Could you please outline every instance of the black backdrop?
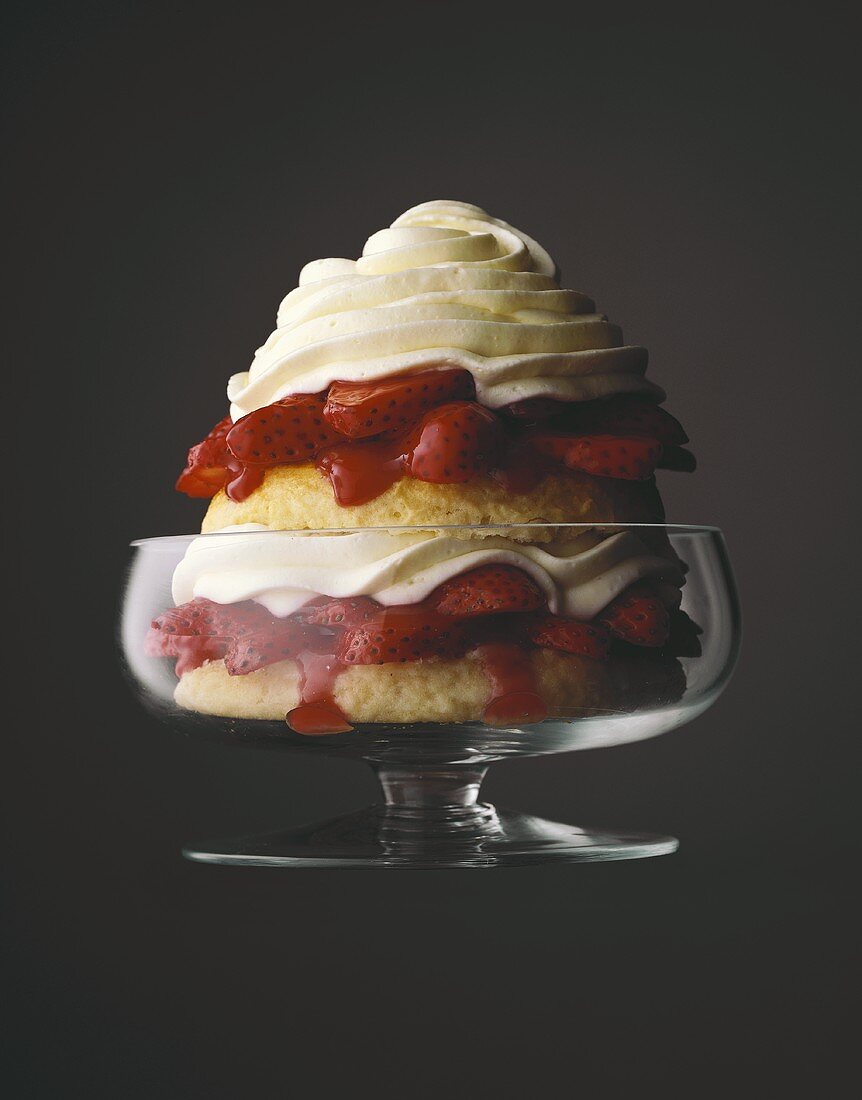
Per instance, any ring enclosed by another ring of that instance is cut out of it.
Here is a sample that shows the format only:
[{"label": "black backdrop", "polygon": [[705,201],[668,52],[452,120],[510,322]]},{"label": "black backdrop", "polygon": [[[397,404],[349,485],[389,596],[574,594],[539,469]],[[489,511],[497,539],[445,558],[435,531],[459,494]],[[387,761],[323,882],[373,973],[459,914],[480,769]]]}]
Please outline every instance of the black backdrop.
[{"label": "black backdrop", "polygon": [[[672,1096],[828,1094],[844,1063],[854,946],[849,906],[856,800],[850,761],[858,627],[850,608],[858,577],[851,471],[858,447],[857,222],[853,34],[830,6],[785,6],[770,19],[755,7],[577,5],[383,4],[303,11],[287,3],[134,3],[12,4],[4,37],[9,266],[4,425],[11,644],[6,732],[8,1073],[15,1097],[185,1097],[325,1095],[364,1085],[383,1095],[626,1095],[655,1087]],[[202,509],[171,491],[185,448],[224,412],[223,384],[270,330],[278,301],[311,257],[358,254],[365,237],[412,204],[439,196],[472,200],[530,232],[553,251],[570,286],[586,290],[652,354],[652,376],[666,387],[702,461],[696,476],[663,475],[669,519],[722,525],[736,566],[747,620],[742,664],[724,698],[692,726],[640,746],[498,765],[486,785],[492,799],[561,819],[635,826],[682,836],[678,856],[642,863],[488,873],[352,874],[220,870],[183,864],[177,848],[188,836],[278,826],[360,805],[374,793],[370,775],[342,761],[282,758],[191,744],[145,717],[120,680],[111,634],[128,539],[196,529]]]}]

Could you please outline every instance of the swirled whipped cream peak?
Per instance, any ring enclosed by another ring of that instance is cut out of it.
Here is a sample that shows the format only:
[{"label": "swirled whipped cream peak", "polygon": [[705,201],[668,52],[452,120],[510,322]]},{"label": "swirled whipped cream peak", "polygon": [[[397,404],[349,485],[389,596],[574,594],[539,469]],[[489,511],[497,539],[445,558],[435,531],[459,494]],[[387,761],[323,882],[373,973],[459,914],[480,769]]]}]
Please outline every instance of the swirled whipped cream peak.
[{"label": "swirled whipped cream peak", "polygon": [[199,596],[224,605],[255,600],[277,617],[289,616],[317,596],[343,597],[370,596],[385,607],[420,603],[442,584],[459,575],[491,563],[518,567],[530,576],[544,592],[552,612],[588,621],[633,583],[649,577],[669,607],[678,604],[682,576],[676,561],[655,554],[630,530],[607,533],[589,529],[575,534],[563,528],[552,540],[542,544],[526,544],[496,535],[470,539],[440,529],[435,531],[403,529],[313,533],[269,531],[261,525],[247,524],[194,539],[173,576],[173,599],[179,605]]},{"label": "swirled whipped cream peak", "polygon": [[587,295],[559,287],[556,265],[546,250],[528,235],[473,205],[454,201],[433,201],[411,208],[386,228],[371,234],[359,259],[318,259],[303,267],[298,286],[282,300],[275,330],[257,352],[249,370],[231,377],[228,390],[233,420],[296,393],[320,393],[335,381],[364,382],[435,368],[464,368],[472,374],[479,402],[492,409],[535,397],[582,401],[629,393],[662,394],[645,376],[648,355],[644,348],[624,345],[621,329],[599,313]]}]

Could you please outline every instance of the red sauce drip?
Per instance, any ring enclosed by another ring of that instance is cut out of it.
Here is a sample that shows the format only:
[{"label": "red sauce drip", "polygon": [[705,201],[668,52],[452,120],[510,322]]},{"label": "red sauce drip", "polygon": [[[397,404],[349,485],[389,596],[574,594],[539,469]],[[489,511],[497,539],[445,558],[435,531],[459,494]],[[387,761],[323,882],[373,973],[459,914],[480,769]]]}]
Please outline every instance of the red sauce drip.
[{"label": "red sauce drip", "polygon": [[242,502],[262,483],[266,469],[312,460],[330,480],[337,503],[347,507],[376,499],[404,475],[437,484],[456,484],[489,475],[509,493],[529,494],[550,471],[569,468],[599,477],[648,480],[657,466],[693,470],[695,458],[681,446],[688,439],[679,423],[647,397],[629,395],[580,403],[534,397],[493,412],[476,402],[472,377],[462,369],[434,369],[367,383],[334,382],[327,392],[289,396],[233,422],[225,417],[190,453],[176,488],[194,497],[212,497],[223,487],[231,501]]},{"label": "red sauce drip", "polygon": [[266,468],[258,466],[245,466],[225,485],[225,492],[231,500],[238,503],[247,499],[263,482]]},{"label": "red sauce drip", "polygon": [[520,646],[507,643],[488,643],[478,647],[477,651],[490,686],[490,698],[483,715],[483,720],[489,725],[497,727],[538,723],[548,716],[548,708],[538,689],[529,654]]},{"label": "red sauce drip", "polygon": [[341,669],[332,654],[305,652],[294,657],[300,669],[300,704],[286,715],[287,724],[297,733],[312,736],[350,732],[353,728],[336,703],[334,695],[335,681]]},{"label": "red sauce drip", "polygon": [[395,441],[346,443],[327,450],[318,458],[317,466],[330,480],[337,503],[343,506],[358,505],[370,501],[383,493],[403,475],[404,444],[402,440]]}]

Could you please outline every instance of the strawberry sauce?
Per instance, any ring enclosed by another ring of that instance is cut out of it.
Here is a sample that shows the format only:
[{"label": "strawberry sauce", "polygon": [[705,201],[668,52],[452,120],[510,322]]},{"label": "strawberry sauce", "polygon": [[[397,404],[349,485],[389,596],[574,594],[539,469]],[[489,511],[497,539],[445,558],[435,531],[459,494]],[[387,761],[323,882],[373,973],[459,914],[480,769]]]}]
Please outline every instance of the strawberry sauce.
[{"label": "strawberry sauce", "polygon": [[222,490],[236,503],[247,499],[262,482],[268,468],[312,462],[331,483],[336,501],[344,507],[374,500],[404,476],[436,484],[462,484],[488,475],[509,492],[528,493],[548,473],[563,467],[601,477],[640,481],[651,478],[657,467],[692,470],[695,458],[682,446],[688,439],[678,422],[649,398],[633,394],[584,402],[533,398],[493,412],[477,402],[472,376],[462,369],[442,368],[370,382],[336,382],[319,394],[294,394],[252,412],[233,423],[229,417],[217,424],[203,441],[192,448],[176,487],[190,496],[208,498]]},{"label": "strawberry sauce", "polygon": [[295,655],[300,671],[300,704],[286,715],[286,721],[295,732],[310,736],[349,732],[354,728],[347,720],[335,701],[334,692],[336,679],[342,669],[332,654],[325,654],[305,652]]},{"label": "strawberry sauce", "polygon": [[483,713],[483,720],[489,725],[497,727],[537,723],[548,716],[548,707],[540,693],[533,670],[529,652],[519,645],[503,643],[489,643],[478,647],[477,651],[490,687],[490,699]]},{"label": "strawberry sauce", "polygon": [[279,619],[253,601],[222,605],[200,597],[168,610],[154,620],[144,646],[149,655],[173,658],[180,677],[210,661],[223,660],[227,675],[244,676],[287,659],[297,662],[300,678],[300,703],[285,716],[290,728],[306,736],[349,732],[353,727],[334,699],[337,678],[347,667],[457,659],[474,652],[488,681],[488,699],[482,719],[491,726],[517,726],[542,721],[549,713],[533,670],[532,655],[539,649],[552,649],[599,661],[607,659],[614,644],[654,647],[665,645],[671,637],[671,620],[666,608],[647,582],[637,582],[608,604],[590,623],[550,614],[542,591],[526,573],[514,566],[485,564],[447,581],[420,603],[386,608],[367,596],[343,598],[317,597],[293,614]]},{"label": "strawberry sauce", "polygon": [[317,468],[329,478],[335,498],[339,505],[348,506],[365,503],[381,495],[403,476],[404,445],[399,441],[344,443],[325,451],[317,460]]},{"label": "strawberry sauce", "polygon": [[246,500],[263,482],[266,468],[251,466],[241,468],[240,472],[225,485],[225,491],[229,498],[236,501]]}]

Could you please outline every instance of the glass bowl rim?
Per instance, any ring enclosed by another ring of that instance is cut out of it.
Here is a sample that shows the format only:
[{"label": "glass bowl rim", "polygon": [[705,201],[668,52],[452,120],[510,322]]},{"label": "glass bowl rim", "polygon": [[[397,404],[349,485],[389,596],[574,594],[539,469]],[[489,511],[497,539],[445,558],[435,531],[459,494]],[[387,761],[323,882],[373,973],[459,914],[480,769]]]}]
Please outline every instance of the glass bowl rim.
[{"label": "glass bowl rim", "polygon": [[517,523],[456,524],[398,524],[363,527],[264,529],[251,531],[242,529],[246,525],[235,525],[233,529],[225,529],[216,531],[155,536],[135,539],[130,542],[130,547],[137,548],[166,544],[182,540],[221,538],[228,536],[263,537],[278,535],[300,535],[304,536],[385,532],[430,532],[463,530],[480,531],[521,530],[555,528],[616,531],[630,529],[663,530],[669,534],[722,535],[719,526],[710,525],[666,523],[586,522],[523,522]]}]

